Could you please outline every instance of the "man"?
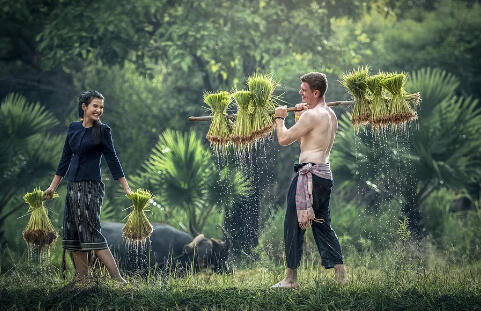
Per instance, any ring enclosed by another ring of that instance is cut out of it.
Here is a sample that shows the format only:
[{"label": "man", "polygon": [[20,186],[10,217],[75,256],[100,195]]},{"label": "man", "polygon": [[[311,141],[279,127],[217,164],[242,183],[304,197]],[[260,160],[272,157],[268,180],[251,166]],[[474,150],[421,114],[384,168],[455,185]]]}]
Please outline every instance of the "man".
[{"label": "man", "polygon": [[325,93],[327,89],[327,79],[324,73],[313,72],[303,75],[300,79],[302,83],[299,93],[302,98],[302,103],[295,106],[302,111],[295,112],[296,124],[289,129],[285,128],[284,121],[288,114],[286,106],[276,108],[275,113],[276,131],[279,144],[285,146],[299,140],[301,150],[299,160],[294,169],[297,174],[292,181],[287,198],[287,207],[284,226],[284,238],[287,266],[285,279],[272,287],[297,288],[297,271],[302,255],[305,229],[311,225],[313,233],[322,261],[322,265],[327,269],[335,268],[335,280],[343,284],[348,280],[338,239],[330,224],[329,200],[333,182],[329,162],[329,157],[337,128],[337,119],[335,114],[327,105],[325,101]]}]

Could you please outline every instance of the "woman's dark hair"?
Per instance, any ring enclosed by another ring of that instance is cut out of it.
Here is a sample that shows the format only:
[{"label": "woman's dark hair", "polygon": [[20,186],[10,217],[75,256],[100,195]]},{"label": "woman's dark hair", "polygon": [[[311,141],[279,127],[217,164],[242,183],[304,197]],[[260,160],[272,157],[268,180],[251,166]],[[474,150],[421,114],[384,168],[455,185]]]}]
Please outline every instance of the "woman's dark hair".
[{"label": "woman's dark hair", "polygon": [[[103,101],[104,97],[100,92],[99,92],[95,90],[88,90],[90,91],[85,91],[80,94],[78,104],[78,110],[79,116],[82,120],[84,116],[84,110],[83,112],[82,106],[83,102],[87,107],[89,105],[94,98],[102,99]],[[92,137],[95,144],[99,144],[101,142],[102,132],[102,124],[99,120],[95,120],[93,124],[92,133]]]}]

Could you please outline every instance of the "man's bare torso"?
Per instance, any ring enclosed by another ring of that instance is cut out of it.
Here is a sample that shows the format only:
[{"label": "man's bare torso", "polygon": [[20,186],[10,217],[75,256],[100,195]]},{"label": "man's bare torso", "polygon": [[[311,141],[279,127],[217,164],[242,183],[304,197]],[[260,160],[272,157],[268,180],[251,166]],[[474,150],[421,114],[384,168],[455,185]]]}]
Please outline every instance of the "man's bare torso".
[{"label": "man's bare torso", "polygon": [[299,158],[299,163],[303,163],[310,162],[318,164],[321,163],[328,163],[330,153],[334,140],[338,125],[336,116],[333,110],[327,106],[317,106],[304,112],[311,114],[312,120],[311,124],[312,128],[308,133],[300,138],[300,148],[301,150]]}]

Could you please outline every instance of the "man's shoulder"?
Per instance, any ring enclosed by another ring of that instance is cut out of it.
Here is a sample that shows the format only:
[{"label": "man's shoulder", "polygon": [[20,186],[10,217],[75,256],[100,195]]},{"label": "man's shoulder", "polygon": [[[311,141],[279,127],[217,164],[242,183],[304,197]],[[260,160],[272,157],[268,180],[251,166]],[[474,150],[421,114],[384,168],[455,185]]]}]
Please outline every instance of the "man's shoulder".
[{"label": "man's shoulder", "polygon": [[310,124],[311,127],[318,128],[319,126],[323,127],[332,122],[338,123],[337,122],[337,118],[334,112],[328,107],[326,108],[321,107],[318,109],[310,109],[304,112],[303,117],[305,113],[305,117],[304,119],[305,123],[303,124]]},{"label": "man's shoulder", "polygon": [[321,108],[315,110],[317,110],[317,116],[324,119],[334,117],[332,118],[337,119],[337,117],[334,111],[329,107],[319,107]]},{"label": "man's shoulder", "polygon": [[310,109],[304,112],[303,115],[305,114],[306,116],[307,117],[311,119],[323,119],[329,117],[329,112],[328,110],[323,108],[318,108],[320,109]]}]

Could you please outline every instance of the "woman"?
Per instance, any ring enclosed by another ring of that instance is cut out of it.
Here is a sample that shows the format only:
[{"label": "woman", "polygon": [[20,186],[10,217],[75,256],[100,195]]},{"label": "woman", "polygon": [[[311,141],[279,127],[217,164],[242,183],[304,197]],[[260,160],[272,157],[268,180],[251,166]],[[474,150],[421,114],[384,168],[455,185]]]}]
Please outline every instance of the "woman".
[{"label": "woman", "polygon": [[63,177],[67,174],[68,183],[64,216],[62,245],[64,249],[72,252],[77,278],[81,282],[86,281],[88,276],[88,251],[94,251],[96,256],[103,262],[112,278],[121,283],[126,283],[120,274],[117,266],[109,249],[105,238],[100,231],[100,213],[104,192],[104,185],[101,180],[100,161],[102,154],[106,160],[113,178],[119,181],[126,194],[130,194],[131,190],[124,175],[120,162],[117,157],[113,143],[110,129],[107,125],[100,122],[100,118],[103,112],[104,104],[104,96],[97,91],[85,91],[79,97],[78,111],[81,121],[73,122],[69,125],[61,159],[54,177],[49,187],[45,191],[45,197],[50,198],[55,191]]}]

